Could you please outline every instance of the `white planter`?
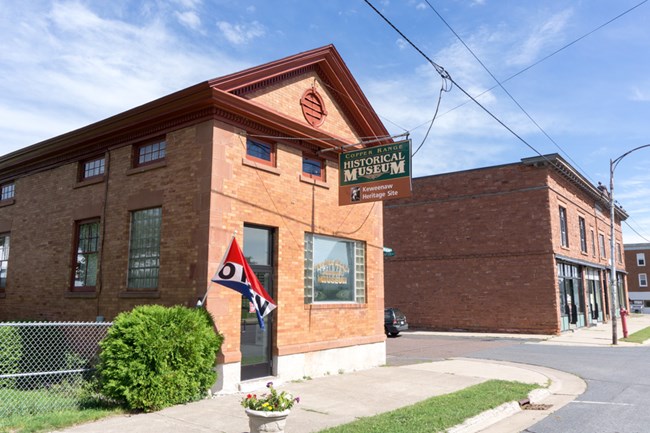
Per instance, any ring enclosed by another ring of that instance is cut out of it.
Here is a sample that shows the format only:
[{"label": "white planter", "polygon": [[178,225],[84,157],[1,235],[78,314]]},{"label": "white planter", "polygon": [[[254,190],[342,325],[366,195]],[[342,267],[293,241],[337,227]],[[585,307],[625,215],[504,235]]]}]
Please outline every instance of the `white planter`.
[{"label": "white planter", "polygon": [[286,410],[281,412],[257,411],[246,408],[245,411],[249,418],[249,423],[250,433],[284,433],[284,429],[286,422],[286,417],[290,414],[290,410]]}]

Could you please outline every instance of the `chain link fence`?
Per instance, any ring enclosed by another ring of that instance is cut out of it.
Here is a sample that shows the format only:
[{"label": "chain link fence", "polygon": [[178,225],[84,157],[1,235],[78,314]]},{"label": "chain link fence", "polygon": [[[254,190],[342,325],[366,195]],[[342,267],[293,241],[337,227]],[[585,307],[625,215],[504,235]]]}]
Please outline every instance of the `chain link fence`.
[{"label": "chain link fence", "polygon": [[88,394],[87,381],[93,371],[98,359],[99,348],[98,343],[104,338],[111,323],[97,322],[9,322],[0,324],[0,419],[80,407]]}]

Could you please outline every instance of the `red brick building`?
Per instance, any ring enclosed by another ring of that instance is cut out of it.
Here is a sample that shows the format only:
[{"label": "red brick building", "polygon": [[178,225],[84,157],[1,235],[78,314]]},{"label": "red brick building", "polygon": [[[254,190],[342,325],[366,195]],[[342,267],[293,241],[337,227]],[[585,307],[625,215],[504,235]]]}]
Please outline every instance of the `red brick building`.
[{"label": "red brick building", "polygon": [[[211,287],[206,303],[225,339],[219,359],[219,388],[234,389],[240,380],[270,375],[291,379],[380,365],[386,361],[382,317],[383,302],[382,203],[338,207],[338,152],[341,147],[388,134],[334,47],[327,46],[196,85],[96,123],[0,157],[0,320],[46,320],[63,321],[112,320],[118,313],[146,303],[193,306],[204,295],[234,232],[252,267],[278,305],[262,332],[246,301],[237,292],[217,285]],[[340,285],[334,292],[314,276],[320,262],[336,261],[342,271],[337,280]]]},{"label": "red brick building", "polygon": [[[386,306],[398,307],[406,314],[410,325],[429,329],[533,333],[554,333],[607,320],[609,308],[608,271],[610,222],[606,191],[594,186],[558,155],[554,154],[542,157],[528,158],[517,163],[413,179],[413,194],[412,198],[389,201],[384,206],[385,245],[393,249],[396,255],[385,259]],[[622,209],[616,208],[616,257],[621,290],[618,298],[625,301],[624,274],[620,220],[628,217]]]},{"label": "red brick building", "polygon": [[628,293],[630,304],[631,312],[650,313],[650,288],[648,282],[648,278],[650,266],[647,265],[647,260],[650,259],[650,243],[637,243],[635,244],[625,244],[624,248],[625,252],[625,263],[628,273],[627,277],[628,283]]}]

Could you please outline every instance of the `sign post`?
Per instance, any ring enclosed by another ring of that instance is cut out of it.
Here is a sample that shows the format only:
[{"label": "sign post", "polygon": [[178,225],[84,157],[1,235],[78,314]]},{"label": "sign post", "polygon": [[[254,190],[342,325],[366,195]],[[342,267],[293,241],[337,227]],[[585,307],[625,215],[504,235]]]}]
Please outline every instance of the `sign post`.
[{"label": "sign post", "polygon": [[397,198],[411,197],[411,140],[406,140],[401,142],[342,153],[339,157],[339,205],[355,204]]}]

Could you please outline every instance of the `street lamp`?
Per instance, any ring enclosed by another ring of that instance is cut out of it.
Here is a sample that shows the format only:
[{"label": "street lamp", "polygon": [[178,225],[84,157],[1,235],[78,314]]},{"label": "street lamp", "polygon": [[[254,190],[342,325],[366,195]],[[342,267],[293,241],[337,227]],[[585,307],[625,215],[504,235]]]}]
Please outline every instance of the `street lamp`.
[{"label": "street lamp", "polygon": [[615,213],[614,188],[614,171],[621,160],[626,156],[635,151],[643,148],[650,147],[650,144],[646,144],[633,149],[613,160],[610,159],[610,245],[610,258],[611,262],[610,269],[610,312],[612,324],[612,344],[617,346],[617,326],[615,301],[617,284],[616,271],[615,248]]}]

